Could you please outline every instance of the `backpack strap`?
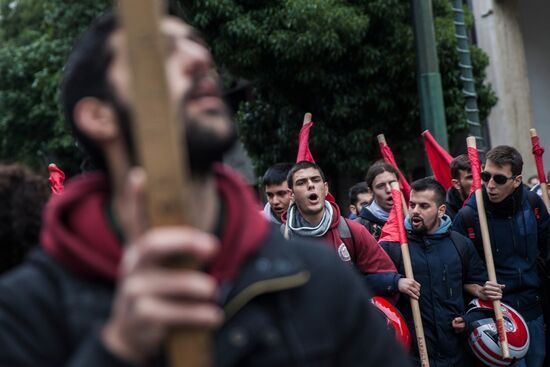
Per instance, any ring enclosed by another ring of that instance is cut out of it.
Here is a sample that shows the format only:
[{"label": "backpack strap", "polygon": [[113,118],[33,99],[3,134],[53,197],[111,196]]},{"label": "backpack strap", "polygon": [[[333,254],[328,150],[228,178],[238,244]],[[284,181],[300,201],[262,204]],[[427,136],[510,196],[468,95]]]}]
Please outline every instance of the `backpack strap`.
[{"label": "backpack strap", "polygon": [[476,234],[474,226],[474,209],[467,205],[461,209],[461,214],[465,229],[466,229],[467,236],[471,241],[475,242],[477,238],[476,239]]},{"label": "backpack strap", "polygon": [[340,220],[337,228],[338,230],[339,236],[342,240],[343,239],[353,238],[349,225],[343,216],[340,216]]}]

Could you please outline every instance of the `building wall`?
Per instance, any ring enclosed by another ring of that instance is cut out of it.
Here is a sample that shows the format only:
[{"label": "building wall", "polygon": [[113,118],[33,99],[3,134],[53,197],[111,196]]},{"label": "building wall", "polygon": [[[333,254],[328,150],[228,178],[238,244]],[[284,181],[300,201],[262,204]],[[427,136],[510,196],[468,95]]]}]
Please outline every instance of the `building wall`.
[{"label": "building wall", "polygon": [[526,55],[523,38],[521,21],[519,15],[519,7],[523,8],[526,2],[530,7],[533,1],[505,0],[485,0],[481,1],[473,0],[470,4],[474,17],[478,45],[487,53],[490,59],[490,64],[487,71],[488,79],[496,93],[499,100],[497,104],[493,109],[488,119],[490,138],[492,146],[504,144],[516,147],[524,158],[525,166],[524,175],[528,176],[535,173],[535,167],[531,152],[531,146],[529,136],[529,128],[534,127],[531,102],[531,91],[528,76]]},{"label": "building wall", "polygon": [[518,16],[523,38],[525,50],[527,66],[527,73],[529,81],[531,101],[530,102],[533,118],[533,126],[537,131],[541,139],[542,144],[546,146],[547,152],[544,156],[546,162],[545,169],[550,170],[550,41],[547,36],[550,35],[550,24],[548,20],[550,17],[550,2],[547,0],[529,0],[527,1],[519,1],[518,6]]}]

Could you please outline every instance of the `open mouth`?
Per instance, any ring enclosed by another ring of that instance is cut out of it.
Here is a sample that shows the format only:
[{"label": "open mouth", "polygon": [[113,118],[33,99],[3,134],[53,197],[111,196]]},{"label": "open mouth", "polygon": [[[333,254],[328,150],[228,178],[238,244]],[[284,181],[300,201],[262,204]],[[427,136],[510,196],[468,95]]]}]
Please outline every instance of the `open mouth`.
[{"label": "open mouth", "polygon": [[411,223],[416,226],[420,225],[424,222],[423,221],[420,217],[412,217],[411,219]]},{"label": "open mouth", "polygon": [[315,193],[312,193],[307,196],[308,200],[312,203],[317,203],[319,200],[319,195]]},{"label": "open mouth", "polygon": [[199,82],[195,88],[191,92],[188,97],[188,101],[192,102],[199,105],[203,109],[219,108],[222,102],[222,97],[221,92],[217,85],[214,81],[208,79],[208,80]]}]

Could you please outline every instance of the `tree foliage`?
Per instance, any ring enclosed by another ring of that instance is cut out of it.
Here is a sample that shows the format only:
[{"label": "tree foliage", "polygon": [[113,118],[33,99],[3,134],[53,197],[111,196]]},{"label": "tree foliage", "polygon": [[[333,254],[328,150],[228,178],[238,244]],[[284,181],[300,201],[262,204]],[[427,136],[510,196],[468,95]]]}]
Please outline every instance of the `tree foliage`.
[{"label": "tree foliage", "polygon": [[[206,36],[227,86],[246,79],[252,87],[252,98],[240,104],[235,116],[244,142],[260,173],[275,161],[293,161],[297,150],[296,139],[304,112],[312,112],[316,125],[312,133],[311,149],[330,177],[342,172],[361,178],[369,164],[378,157],[375,135],[385,133],[400,163],[412,166],[414,154],[418,154],[420,129],[414,46],[409,1],[393,0],[179,0],[191,22]],[[0,160],[19,161],[37,167],[54,160],[69,171],[76,172],[81,159],[67,130],[58,104],[59,84],[64,62],[76,38],[95,16],[110,6],[111,0],[47,0],[0,0]],[[448,0],[433,0],[440,69],[442,75],[448,128],[451,135],[466,129],[451,8]],[[482,119],[496,101],[490,88],[482,83],[488,58],[474,46],[472,50]]]},{"label": "tree foliage", "polygon": [[96,15],[107,8],[109,1],[89,0],[72,1],[54,0],[43,1],[27,0],[0,0],[0,77],[0,160],[5,161],[19,161],[35,168],[44,167],[51,161],[55,161],[69,173],[77,171],[82,158],[67,129],[58,102],[60,80],[63,67],[72,46],[76,39]]},{"label": "tree foliage", "polygon": [[[410,2],[397,0],[281,0],[277,1],[243,0],[207,0],[201,1],[181,0],[191,16],[191,22],[205,34],[220,67],[235,79],[244,78],[253,84],[253,99],[240,105],[237,114],[241,135],[260,173],[276,161],[293,161],[297,150],[297,135],[304,112],[312,112],[316,123],[311,138],[311,148],[317,161],[333,176],[344,173],[362,178],[370,163],[380,157],[375,136],[384,132],[400,163],[412,167],[416,155],[421,155],[419,106],[416,76],[416,66]],[[466,128],[458,62],[450,2],[446,0],[433,0],[440,71],[442,75],[448,132],[452,135]],[[489,86],[483,84],[488,58],[480,49],[471,47],[482,120],[497,101]]]}]

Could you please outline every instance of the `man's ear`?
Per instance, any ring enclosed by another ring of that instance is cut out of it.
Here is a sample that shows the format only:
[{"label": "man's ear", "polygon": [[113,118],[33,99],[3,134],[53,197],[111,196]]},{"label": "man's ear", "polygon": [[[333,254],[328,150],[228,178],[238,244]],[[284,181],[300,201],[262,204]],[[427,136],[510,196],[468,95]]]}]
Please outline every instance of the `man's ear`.
[{"label": "man's ear", "polygon": [[357,215],[357,211],[355,205],[351,205],[351,203],[348,208],[350,212],[356,215]]},{"label": "man's ear", "polygon": [[515,188],[519,187],[522,183],[523,177],[522,179],[522,175],[518,175],[514,180],[513,185],[514,183],[514,188]]},{"label": "man's ear", "polygon": [[328,182],[325,182],[324,185],[325,190],[325,194],[328,194],[329,190],[329,187]]},{"label": "man's ear", "polygon": [[446,204],[443,204],[439,206],[438,211],[438,217],[441,218],[445,215],[446,211]]},{"label": "man's ear", "polygon": [[119,131],[114,110],[110,105],[93,97],[85,97],[76,104],[73,112],[73,116],[77,129],[92,140],[100,142],[104,142],[118,137]]}]

